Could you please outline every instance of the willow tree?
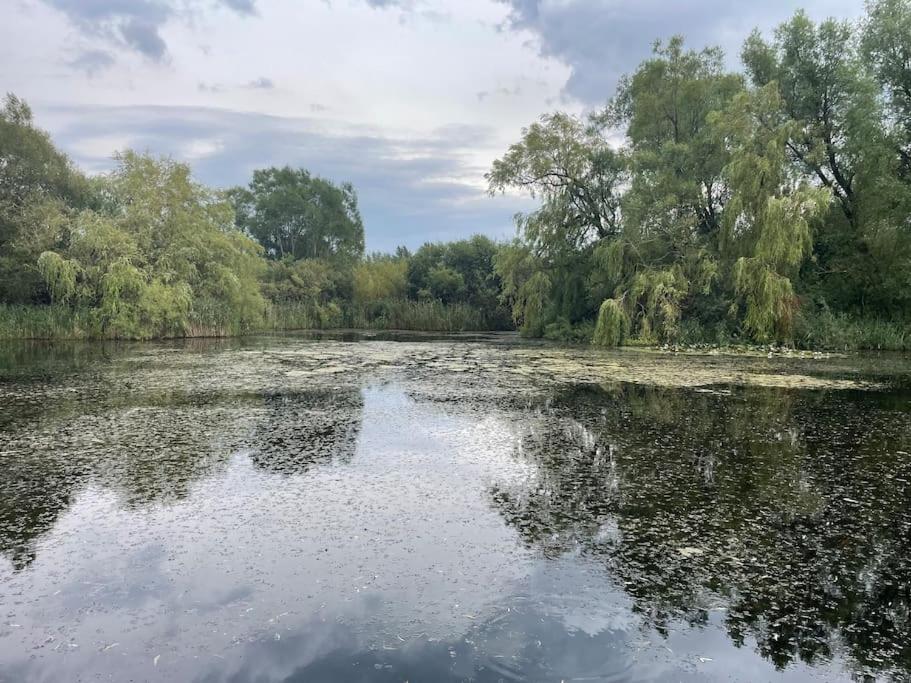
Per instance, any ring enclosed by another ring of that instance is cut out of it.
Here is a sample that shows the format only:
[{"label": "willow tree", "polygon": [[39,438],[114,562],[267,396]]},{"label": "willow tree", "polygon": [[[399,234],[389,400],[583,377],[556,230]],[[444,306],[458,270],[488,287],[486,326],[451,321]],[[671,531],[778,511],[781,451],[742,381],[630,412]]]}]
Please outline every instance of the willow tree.
[{"label": "willow tree", "polygon": [[[770,41],[755,32],[744,44],[743,61],[755,87],[774,87],[779,95],[779,118],[794,123],[786,144],[790,160],[807,180],[830,190],[834,200],[816,235],[813,266],[805,273],[805,285],[821,300],[834,307],[869,315],[893,314],[910,303],[902,283],[909,264],[906,239],[895,233],[896,223],[903,223],[908,210],[907,189],[896,186],[902,145],[890,140],[890,117],[903,117],[901,54],[907,55],[908,45],[903,43],[901,12],[908,13],[907,0],[901,3],[879,2],[871,4],[863,41],[854,24],[831,19],[816,24],[802,11],[778,27]],[[893,103],[893,113],[887,116],[882,107],[884,100]]]},{"label": "willow tree", "polygon": [[886,143],[869,146],[866,167],[874,178],[875,193],[865,204],[865,237],[878,267],[872,274],[873,282],[865,288],[865,305],[874,296],[873,302],[882,314],[905,319],[911,314],[911,222],[907,218],[911,213],[911,3],[906,0],[876,0],[867,3],[867,18],[863,23],[861,53],[864,64],[872,73],[885,108],[884,115],[874,123],[878,128],[870,138]]},{"label": "willow tree", "polygon": [[744,87],[742,76],[725,71],[722,52],[718,49],[686,50],[682,37],[674,37],[666,44],[657,43],[653,57],[643,62],[630,77],[624,78],[613,101],[601,116],[612,125],[626,127],[632,178],[629,189],[623,199],[624,223],[621,244],[603,245],[597,259],[602,279],[614,285],[614,295],[625,294],[625,303],[641,336],[669,339],[676,337],[683,314],[698,316],[706,312],[694,304],[710,294],[718,271],[716,241],[729,192],[722,172],[730,159],[729,152],[718,140],[709,120],[709,114],[725,107]]},{"label": "willow tree", "polygon": [[158,336],[178,336],[203,329],[212,332],[235,332],[250,328],[261,321],[265,308],[258,281],[260,247],[233,227],[234,207],[222,196],[192,181],[187,165],[128,152],[119,157],[118,167],[102,180],[103,210],[84,210],[68,218],[59,248],[41,253],[36,265],[55,301],[92,311],[101,334],[114,337],[143,338]]},{"label": "willow tree", "polygon": [[24,303],[41,301],[45,292],[35,261],[40,253],[58,245],[69,208],[86,206],[90,201],[90,183],[53,144],[47,133],[36,126],[31,109],[26,102],[8,93],[0,110],[0,302]]},{"label": "willow tree", "polygon": [[725,176],[730,194],[724,215],[721,249],[728,255],[737,258],[732,272],[735,291],[744,309],[743,326],[750,336],[759,341],[792,341],[794,320],[799,306],[793,283],[800,266],[812,251],[811,222],[823,214],[832,199],[828,188],[813,187],[795,171],[788,158],[788,145],[794,134],[795,122],[781,122],[778,114],[781,106],[777,85],[773,84],[751,93],[742,93],[723,111],[713,115],[712,119],[731,151],[731,160],[725,168]]},{"label": "willow tree", "polygon": [[[505,155],[495,162],[487,177],[491,193],[518,189],[542,200],[538,210],[518,217],[518,228],[528,248],[527,254],[513,249],[498,260],[497,271],[505,283],[517,320],[523,321],[525,332],[540,334],[546,325],[559,319],[572,323],[592,315],[596,305],[587,294],[591,254],[599,243],[615,239],[622,231],[621,193],[629,178],[625,156],[609,144],[605,123],[596,119],[585,120],[563,113],[555,113],[544,117],[524,130],[520,141],[510,147]],[[527,269],[532,266],[534,273],[513,273],[514,268]]]}]

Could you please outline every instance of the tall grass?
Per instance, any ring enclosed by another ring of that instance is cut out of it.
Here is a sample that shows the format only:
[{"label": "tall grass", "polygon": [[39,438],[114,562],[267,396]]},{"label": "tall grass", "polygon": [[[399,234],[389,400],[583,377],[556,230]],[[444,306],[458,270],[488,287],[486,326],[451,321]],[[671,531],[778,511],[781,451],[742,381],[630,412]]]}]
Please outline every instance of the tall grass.
[{"label": "tall grass", "polygon": [[[226,317],[214,310],[195,313],[181,336],[192,337],[228,337],[260,332],[349,328],[354,329],[430,331],[444,332],[500,330],[509,329],[509,323],[501,311],[487,312],[462,304],[444,304],[438,301],[414,301],[397,299],[363,303],[349,303],[341,307],[335,303],[319,304],[270,305],[260,320],[254,322]],[[104,328],[103,319],[97,310],[72,308],[67,306],[13,306],[0,304],[0,339],[100,339],[116,337]],[[150,336],[175,336],[171,334]]]},{"label": "tall grass", "polygon": [[0,339],[80,339],[97,338],[103,335],[99,319],[95,312],[87,309],[75,309],[65,306],[33,306],[0,304]]},{"label": "tall grass", "polygon": [[911,351],[911,321],[890,321],[878,319],[860,318],[825,311],[814,315],[805,317],[798,322],[795,342],[799,347],[811,349]]},{"label": "tall grass", "polygon": [[439,301],[416,301],[397,299],[349,305],[344,312],[345,326],[356,329],[394,329],[420,331],[453,332],[464,331],[499,330],[509,329],[509,325],[500,311],[489,312],[464,304],[444,304]]}]

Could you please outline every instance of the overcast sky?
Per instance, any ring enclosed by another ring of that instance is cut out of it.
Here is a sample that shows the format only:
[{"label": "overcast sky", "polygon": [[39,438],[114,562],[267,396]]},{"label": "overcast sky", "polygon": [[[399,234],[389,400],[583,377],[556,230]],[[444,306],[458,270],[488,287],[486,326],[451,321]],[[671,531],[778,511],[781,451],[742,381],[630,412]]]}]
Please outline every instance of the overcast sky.
[{"label": "overcast sky", "polygon": [[721,45],[735,68],[740,43],[754,26],[769,29],[803,5],[814,17],[858,17],[862,0],[767,0],[763,3],[715,0],[0,0],[0,91],[12,91],[31,103],[39,122],[82,167],[92,172],[110,169],[112,152],[130,147],[190,162],[198,179],[220,187],[247,182],[253,168],[286,164],[301,166],[336,181],[350,180],[358,188],[369,250],[390,250],[400,243],[415,248],[425,241],[446,240],[481,232],[498,238],[513,235],[513,213],[533,206],[523,197],[487,197],[483,176],[492,161],[540,114],[557,109],[580,112],[605,102],[619,77],[647,55],[654,40],[682,32],[692,46]]}]

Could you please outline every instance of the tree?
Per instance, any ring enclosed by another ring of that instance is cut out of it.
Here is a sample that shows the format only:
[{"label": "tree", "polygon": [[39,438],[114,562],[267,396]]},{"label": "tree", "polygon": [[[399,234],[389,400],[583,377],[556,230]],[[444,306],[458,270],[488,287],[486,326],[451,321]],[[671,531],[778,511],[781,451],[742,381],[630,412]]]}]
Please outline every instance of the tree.
[{"label": "tree", "polygon": [[344,183],[338,186],[305,170],[284,167],[256,170],[248,188],[236,188],[230,192],[236,204],[237,224],[257,240],[272,258],[333,258],[356,259],[363,255],[364,247],[364,227],[358,210],[355,190],[350,184]]},{"label": "tree", "polygon": [[83,207],[90,201],[90,183],[73,166],[67,157],[55,148],[47,133],[35,126],[31,110],[25,102],[12,94],[7,94],[0,112],[0,301],[23,303],[40,300],[45,291],[35,262],[42,250],[54,247],[60,239],[60,229],[69,207]]},{"label": "tree", "polygon": [[621,82],[616,96],[602,116],[615,125],[626,125],[633,175],[629,193],[624,198],[623,206],[629,217],[624,226],[626,234],[645,240],[653,240],[651,250],[658,258],[670,251],[670,256],[702,237],[716,234],[727,193],[721,173],[728,160],[726,149],[718,145],[708,121],[708,114],[724,107],[744,87],[742,77],[723,70],[723,52],[714,47],[698,51],[684,49],[683,37],[676,36],[666,44],[656,43],[653,58],[643,62],[632,75]]},{"label": "tree", "polygon": [[491,193],[519,189],[542,199],[541,209],[517,218],[520,233],[531,249],[533,261],[544,272],[525,278],[509,271],[513,267],[526,268],[529,258],[511,258],[519,253],[510,251],[498,261],[497,270],[501,278],[515,282],[522,278],[524,285],[510,288],[509,298],[515,319],[521,320],[526,334],[540,335],[547,325],[558,320],[568,326],[592,314],[594,305],[587,293],[586,283],[590,269],[590,254],[599,242],[615,239],[620,233],[622,224],[621,195],[628,178],[626,157],[610,145],[604,122],[594,117],[586,121],[563,113],[546,115],[523,131],[521,141],[511,146],[502,159],[496,161],[487,177]]},{"label": "tree", "polygon": [[128,152],[119,157],[117,169],[103,179],[104,211],[86,209],[73,215],[62,228],[61,247],[41,253],[36,264],[54,301],[92,310],[105,336],[136,338],[186,335],[195,329],[213,332],[243,331],[261,321],[265,307],[258,281],[261,251],[258,245],[233,227],[233,206],[220,195],[192,181],[188,166],[171,161]]},{"label": "tree", "polygon": [[831,194],[827,188],[812,187],[788,162],[788,144],[793,136],[794,122],[780,123],[778,116],[781,106],[778,88],[773,84],[751,93],[742,93],[722,112],[715,113],[712,117],[731,150],[731,160],[724,171],[731,196],[724,213],[724,238],[720,246],[737,259],[733,271],[734,290],[745,306],[744,328],[757,341],[792,341],[793,324],[799,306],[793,284],[799,267],[812,251],[811,222],[821,216],[829,206]]},{"label": "tree", "polygon": [[867,17],[863,25],[861,45],[862,54],[885,98],[888,109],[887,123],[891,124],[894,144],[901,161],[901,175],[904,180],[911,181],[911,5],[905,0],[872,0],[867,3]]},{"label": "tree", "polygon": [[[814,241],[814,259],[804,278],[818,299],[837,308],[857,311],[864,315],[898,315],[911,301],[906,285],[911,284],[907,272],[911,264],[906,217],[911,203],[907,185],[899,180],[906,171],[906,102],[903,98],[903,54],[907,54],[908,4],[886,0],[869,4],[862,38],[850,23],[828,20],[816,25],[802,11],[777,28],[773,42],[768,42],[755,32],[744,45],[743,59],[757,88],[774,84],[780,96],[780,118],[793,124],[787,145],[792,162],[812,181],[830,190],[833,196],[832,211],[822,221]],[[884,100],[889,108],[888,116],[883,107]]]},{"label": "tree", "polygon": [[425,243],[408,260],[407,272],[408,294],[415,299],[439,300],[445,303],[464,303],[493,313],[499,308],[500,280],[494,268],[498,247],[493,241],[483,235],[476,235],[470,238],[447,243]]},{"label": "tree", "polygon": [[595,252],[591,282],[596,301],[615,296],[622,299],[635,329],[642,338],[672,341],[680,334],[680,321],[686,314],[701,320],[717,319],[717,308],[700,305],[712,292],[719,269],[717,243],[729,190],[722,173],[729,160],[729,151],[721,144],[709,119],[711,113],[725,107],[744,87],[743,78],[724,70],[722,52],[716,48],[685,50],[683,38],[676,36],[666,44],[656,43],[653,57],[643,62],[632,75],[622,80],[616,95],[601,117],[615,126],[625,125],[632,180],[622,199],[624,219],[622,234],[615,243],[601,244]]}]

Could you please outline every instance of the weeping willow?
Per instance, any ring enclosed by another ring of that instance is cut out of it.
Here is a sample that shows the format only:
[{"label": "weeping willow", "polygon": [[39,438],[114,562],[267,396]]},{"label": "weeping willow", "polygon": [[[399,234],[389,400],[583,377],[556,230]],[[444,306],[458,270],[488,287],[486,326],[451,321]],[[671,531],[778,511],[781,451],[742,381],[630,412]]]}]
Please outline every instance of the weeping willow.
[{"label": "weeping willow", "polygon": [[629,322],[622,301],[615,299],[607,299],[600,306],[592,342],[595,346],[608,347],[619,346],[623,344],[629,331]]}]

